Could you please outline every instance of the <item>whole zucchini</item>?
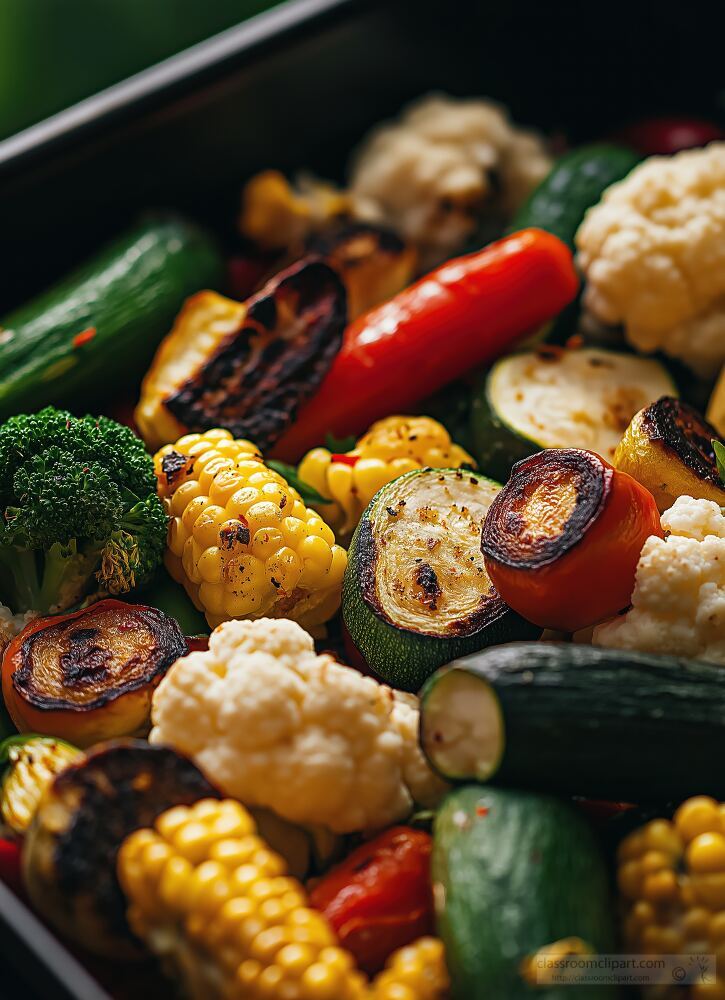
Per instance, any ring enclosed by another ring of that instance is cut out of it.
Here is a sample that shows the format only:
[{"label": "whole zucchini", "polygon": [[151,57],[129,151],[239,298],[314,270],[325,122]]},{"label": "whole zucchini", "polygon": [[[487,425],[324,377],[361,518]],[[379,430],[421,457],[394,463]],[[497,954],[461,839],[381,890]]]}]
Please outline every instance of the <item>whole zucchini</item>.
[{"label": "whole zucchini", "polygon": [[438,932],[444,943],[454,1000],[513,1000],[535,997],[541,1000],[604,1000],[616,996],[616,987],[602,986],[545,985],[533,956],[610,952],[613,938],[605,866],[587,824],[571,805],[539,794],[470,785],[451,792],[435,816],[432,873]]},{"label": "whole zucchini", "polygon": [[538,227],[554,234],[573,248],[575,234],[588,208],[597,203],[607,187],[625,177],[640,161],[641,157],[630,149],[612,144],[595,144],[576,149],[562,156],[555,164],[550,172],[534,190],[516,215],[510,226],[511,232],[530,227]]},{"label": "whole zucchini", "polygon": [[476,780],[617,801],[668,800],[702,793],[725,797],[725,674],[722,668],[672,657],[572,644],[546,643],[516,643],[489,649],[457,661],[432,676],[422,691],[421,742],[429,761],[445,777],[458,780]]},{"label": "whole zucchini", "polygon": [[168,331],[184,299],[199,289],[218,284],[222,273],[222,260],[212,239],[190,222],[172,215],[156,215],[146,219],[112,241],[93,258],[32,301],[0,320],[0,420],[21,411],[34,411],[51,402],[83,409],[96,399],[108,397],[115,389],[138,381],[148,365],[159,341]]}]

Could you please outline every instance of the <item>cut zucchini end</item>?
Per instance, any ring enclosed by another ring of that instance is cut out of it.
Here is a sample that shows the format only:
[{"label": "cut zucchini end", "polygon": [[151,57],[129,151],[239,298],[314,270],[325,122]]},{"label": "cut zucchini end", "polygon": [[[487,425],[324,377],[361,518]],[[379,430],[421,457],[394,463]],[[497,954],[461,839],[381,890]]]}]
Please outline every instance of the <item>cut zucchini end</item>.
[{"label": "cut zucchini end", "polygon": [[461,668],[452,666],[435,675],[422,691],[421,734],[421,747],[432,767],[445,778],[452,781],[473,780],[484,782],[492,778],[499,768],[503,756],[505,741],[504,721],[498,697],[489,683],[482,677]]}]

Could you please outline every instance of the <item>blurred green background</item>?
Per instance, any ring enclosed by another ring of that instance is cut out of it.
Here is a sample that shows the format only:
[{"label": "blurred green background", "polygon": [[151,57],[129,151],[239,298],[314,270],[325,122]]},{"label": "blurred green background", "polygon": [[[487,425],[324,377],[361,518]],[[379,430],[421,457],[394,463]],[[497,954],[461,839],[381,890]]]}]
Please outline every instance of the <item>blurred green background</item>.
[{"label": "blurred green background", "polygon": [[0,0],[0,140],[148,66],[274,5],[276,0]]}]

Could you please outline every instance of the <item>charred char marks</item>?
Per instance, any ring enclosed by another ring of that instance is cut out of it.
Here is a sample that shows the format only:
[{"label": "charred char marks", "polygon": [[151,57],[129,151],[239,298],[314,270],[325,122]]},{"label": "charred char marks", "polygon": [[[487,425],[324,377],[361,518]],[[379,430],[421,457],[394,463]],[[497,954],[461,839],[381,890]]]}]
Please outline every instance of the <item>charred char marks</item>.
[{"label": "charred char marks", "polygon": [[436,610],[438,601],[442,592],[436,573],[432,566],[426,562],[421,562],[415,567],[413,575],[414,583],[419,591],[415,594],[419,601],[431,610]]},{"label": "charred char marks", "polygon": [[643,411],[642,418],[642,428],[651,440],[659,441],[701,479],[718,487],[722,486],[711,441],[720,439],[717,431],[693,407],[673,397],[662,397]]},{"label": "charred char marks", "polygon": [[243,327],[228,337],[195,376],[189,379],[165,401],[166,408],[189,430],[205,430],[218,425],[229,430],[236,436],[251,439],[264,451],[272,446],[294,420],[301,405],[313,395],[327,373],[340,348],[347,317],[346,295],[343,283],[334,270],[322,261],[309,259],[289,268],[270,281],[249,303]]},{"label": "charred char marks", "polygon": [[94,641],[99,635],[98,628],[79,628],[69,634],[69,649],[60,656],[60,663],[64,685],[73,687],[96,683],[108,677],[108,665],[113,657],[109,649],[98,645]]},{"label": "charred char marks", "polygon": [[171,750],[129,739],[91,753],[77,764],[67,768],[56,780],[53,791],[54,797],[66,805],[68,820],[66,829],[59,831],[53,860],[61,890],[75,906],[90,905],[107,930],[134,941],[126,921],[126,901],[116,876],[116,856],[121,843],[135,829],[152,825],[158,814],[175,805],[190,805],[202,797],[219,798],[219,793],[204,777],[192,762]]},{"label": "charred char marks", "polygon": [[172,486],[177,479],[184,473],[193,471],[193,464],[190,469],[187,469],[189,460],[187,456],[177,451],[171,451],[163,457],[161,464],[162,473],[164,474],[167,486]]},{"label": "charred char marks", "polygon": [[240,519],[237,524],[226,527],[220,530],[220,547],[225,550],[231,550],[238,545],[245,546],[249,544],[251,535],[247,524]]}]

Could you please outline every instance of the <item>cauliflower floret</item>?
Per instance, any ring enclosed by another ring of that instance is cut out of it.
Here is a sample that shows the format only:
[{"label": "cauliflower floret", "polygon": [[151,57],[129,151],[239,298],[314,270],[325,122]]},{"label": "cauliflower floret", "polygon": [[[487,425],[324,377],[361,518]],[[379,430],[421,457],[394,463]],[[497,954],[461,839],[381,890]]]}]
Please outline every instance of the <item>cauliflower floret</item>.
[{"label": "cauliflower floret", "polygon": [[589,210],[576,235],[578,261],[586,276],[584,300],[587,309],[606,324],[623,323],[631,345],[644,352],[660,350],[683,361],[702,376],[714,375],[725,361],[725,142],[715,142],[702,149],[688,150],[670,157],[650,157],[623,180],[609,187],[598,204]]},{"label": "cauliflower floret", "polygon": [[0,659],[5,648],[12,640],[17,635],[21,632],[30,621],[37,617],[37,613],[33,611],[26,612],[21,614],[14,614],[9,608],[0,603]]},{"label": "cauliflower floret", "polygon": [[169,745],[190,756],[221,790],[250,806],[265,806],[284,818],[297,823],[322,825],[337,833],[383,827],[407,817],[415,802],[431,806],[446,788],[427,766],[418,743],[418,699],[401,695],[325,655],[316,654],[312,639],[298,624],[285,619],[225,622],[212,633],[208,651],[196,652],[177,661],[157,688],[153,698],[151,742]]},{"label": "cauliflower floret", "polygon": [[647,539],[639,559],[631,611],[594,629],[593,643],[600,646],[678,655],[725,665],[725,518],[719,505],[713,501],[682,496],[661,517],[662,528],[670,534],[664,539],[652,536]]},{"label": "cauliflower floret", "polygon": [[508,218],[551,169],[551,161],[539,136],[513,126],[503,108],[487,100],[462,100],[433,94],[409,106],[400,120],[377,127],[364,142],[354,161],[349,191],[352,196],[354,213],[359,217],[388,224],[420,249],[422,265],[427,268],[460,249],[475,229],[483,210]]}]

